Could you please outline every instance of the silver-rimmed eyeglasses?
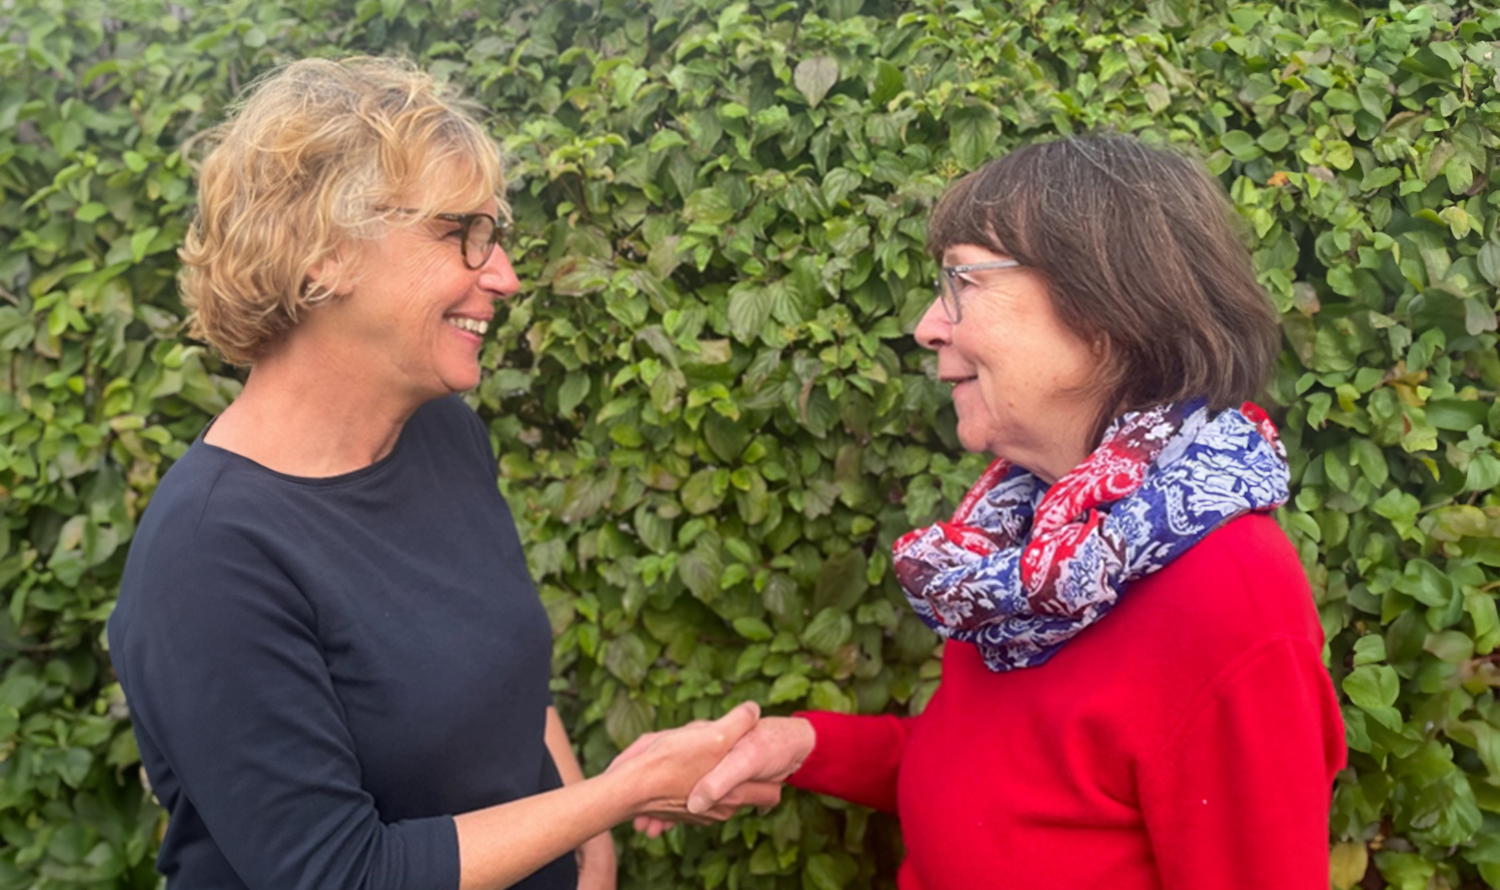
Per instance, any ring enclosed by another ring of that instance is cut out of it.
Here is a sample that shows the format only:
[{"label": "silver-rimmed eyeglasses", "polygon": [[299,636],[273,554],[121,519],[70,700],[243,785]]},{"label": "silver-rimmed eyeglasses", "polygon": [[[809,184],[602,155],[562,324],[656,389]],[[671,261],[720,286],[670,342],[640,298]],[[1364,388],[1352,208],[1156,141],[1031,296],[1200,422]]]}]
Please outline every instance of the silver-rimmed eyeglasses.
[{"label": "silver-rimmed eyeglasses", "polygon": [[957,324],[961,319],[961,305],[958,287],[960,283],[973,284],[964,280],[963,276],[973,272],[1020,267],[1021,263],[1014,259],[1006,259],[978,263],[948,266],[942,266],[935,284],[936,297],[950,323]]}]

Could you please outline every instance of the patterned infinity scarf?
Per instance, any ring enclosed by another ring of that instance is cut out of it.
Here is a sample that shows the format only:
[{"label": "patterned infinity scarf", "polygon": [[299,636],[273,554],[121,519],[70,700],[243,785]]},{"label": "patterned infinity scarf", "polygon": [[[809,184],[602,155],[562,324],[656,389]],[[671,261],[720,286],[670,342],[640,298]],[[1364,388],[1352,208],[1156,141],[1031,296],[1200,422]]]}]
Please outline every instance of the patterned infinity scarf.
[{"label": "patterned infinity scarf", "polygon": [[1285,452],[1266,413],[1251,403],[1211,416],[1203,399],[1126,413],[1109,426],[1100,445],[1085,461],[1050,487],[1026,470],[997,458],[963,499],[951,520],[905,534],[894,546],[896,574],[918,616],[944,638],[975,643],[991,671],[1040,666],[1083,629],[1110,612],[1131,582],[1163,568],[1223,523],[1250,511],[1269,511],[1287,501],[1289,474]]}]

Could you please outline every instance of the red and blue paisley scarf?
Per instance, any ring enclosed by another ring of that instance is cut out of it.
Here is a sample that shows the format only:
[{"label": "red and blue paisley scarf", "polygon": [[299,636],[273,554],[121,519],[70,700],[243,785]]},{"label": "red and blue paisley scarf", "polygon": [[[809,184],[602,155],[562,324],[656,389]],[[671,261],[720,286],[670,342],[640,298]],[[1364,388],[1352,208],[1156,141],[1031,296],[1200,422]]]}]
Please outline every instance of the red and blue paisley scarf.
[{"label": "red and blue paisley scarf", "polygon": [[896,574],[918,616],[943,637],[976,644],[990,669],[998,672],[1043,664],[1076,634],[1111,611],[1131,583],[1164,567],[1219,526],[1247,512],[1271,510],[1287,501],[1289,474],[1285,452],[1267,415],[1252,403],[1211,416],[1203,399],[1126,413],[1109,426],[1100,445],[1085,461],[1050,487],[1028,471],[997,458],[964,498],[951,520],[905,534],[894,545]]}]

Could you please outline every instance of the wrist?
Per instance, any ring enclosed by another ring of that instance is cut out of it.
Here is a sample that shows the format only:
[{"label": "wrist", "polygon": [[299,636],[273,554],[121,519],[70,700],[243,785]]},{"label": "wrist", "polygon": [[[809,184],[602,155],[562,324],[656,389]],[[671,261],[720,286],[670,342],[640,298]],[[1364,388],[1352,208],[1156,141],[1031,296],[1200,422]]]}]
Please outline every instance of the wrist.
[{"label": "wrist", "polygon": [[620,821],[624,821],[659,808],[666,802],[662,787],[663,765],[650,751],[614,766],[599,778],[610,778],[613,785],[613,799],[619,802],[625,811]]},{"label": "wrist", "polygon": [[584,842],[578,849],[579,864],[590,869],[606,869],[613,870],[616,862],[616,850],[611,832],[604,832]]},{"label": "wrist", "polygon": [[614,764],[607,770],[587,780],[591,783],[597,783],[610,811],[610,825],[617,825],[633,818],[645,809],[651,799],[650,769],[639,757],[626,762]]},{"label": "wrist", "polygon": [[777,778],[783,782],[803,765],[816,747],[816,730],[812,721],[798,713],[789,717],[777,718],[763,718],[762,724],[774,720],[776,724],[775,730],[783,750],[787,752],[787,771]]}]

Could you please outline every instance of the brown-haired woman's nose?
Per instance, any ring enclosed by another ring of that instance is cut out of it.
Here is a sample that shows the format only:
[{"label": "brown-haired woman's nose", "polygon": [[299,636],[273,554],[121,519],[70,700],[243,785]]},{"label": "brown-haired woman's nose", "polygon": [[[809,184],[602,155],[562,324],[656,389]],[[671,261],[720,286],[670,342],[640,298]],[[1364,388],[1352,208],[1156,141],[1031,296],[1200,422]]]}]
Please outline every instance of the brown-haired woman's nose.
[{"label": "brown-haired woman's nose", "polygon": [[938,300],[934,299],[925,311],[913,333],[914,337],[921,346],[930,350],[935,350],[951,342],[952,325]]}]

